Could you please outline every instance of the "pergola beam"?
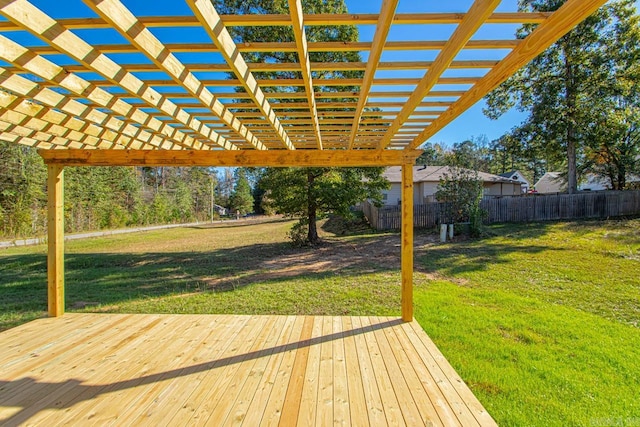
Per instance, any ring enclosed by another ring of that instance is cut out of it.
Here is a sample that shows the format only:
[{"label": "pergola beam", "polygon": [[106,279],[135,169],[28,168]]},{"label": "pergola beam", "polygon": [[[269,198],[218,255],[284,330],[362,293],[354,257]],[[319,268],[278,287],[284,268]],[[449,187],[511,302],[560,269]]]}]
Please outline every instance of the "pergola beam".
[{"label": "pergola beam", "polygon": [[382,151],[372,150],[271,150],[267,151],[249,150],[213,150],[200,152],[192,150],[173,151],[167,150],[77,150],[70,149],[66,150],[40,150],[39,152],[47,165],[86,166],[209,166],[232,167],[345,167],[390,166],[411,163],[422,153],[418,150],[386,150]]},{"label": "pergola beam", "polygon": [[[360,41],[346,41],[342,42],[308,42],[308,52],[360,52],[372,50],[372,42]],[[431,41],[419,41],[387,41],[383,47],[385,51],[411,51],[440,50],[446,45],[446,40]],[[244,42],[238,46],[238,51],[242,53],[257,52],[297,52],[297,46],[295,42]],[[500,49],[511,49],[517,46],[521,41],[521,39],[489,40],[470,40],[463,49],[475,50]],[[214,43],[204,43],[196,45],[188,43],[165,43],[164,46],[173,53],[213,53],[220,51]],[[93,48],[102,53],[138,53],[137,48],[130,44],[117,44],[95,44]],[[58,54],[61,52],[50,46],[32,46],[28,48],[39,54]]]}]

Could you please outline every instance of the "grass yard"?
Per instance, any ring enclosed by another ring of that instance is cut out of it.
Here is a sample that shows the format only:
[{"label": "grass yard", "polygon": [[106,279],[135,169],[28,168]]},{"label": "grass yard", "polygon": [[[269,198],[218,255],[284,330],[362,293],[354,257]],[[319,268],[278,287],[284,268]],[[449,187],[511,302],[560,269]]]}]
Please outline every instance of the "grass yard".
[{"label": "grass yard", "polygon": [[[431,233],[416,233],[415,317],[500,425],[640,425],[640,219],[615,221],[491,226],[485,239],[439,244]],[[369,233],[339,237],[325,230],[326,244],[316,249],[292,249],[284,237],[292,222],[278,220],[243,226],[228,224],[158,231],[67,242],[66,255],[67,311],[194,313],[399,315],[399,235],[391,233]],[[46,267],[45,246],[0,250],[0,331],[43,315],[46,308]]]}]

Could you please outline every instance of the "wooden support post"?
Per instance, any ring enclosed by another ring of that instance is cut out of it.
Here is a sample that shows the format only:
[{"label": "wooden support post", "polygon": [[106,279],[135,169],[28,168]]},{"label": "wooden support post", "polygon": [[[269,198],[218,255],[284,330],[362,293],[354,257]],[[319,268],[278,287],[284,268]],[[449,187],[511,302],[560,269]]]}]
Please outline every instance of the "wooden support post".
[{"label": "wooden support post", "polygon": [[401,208],[402,212],[401,231],[401,272],[402,280],[401,293],[402,321],[409,322],[413,320],[413,209],[414,205],[413,178],[413,163],[406,163],[402,165],[402,185]]},{"label": "wooden support post", "polygon": [[57,317],[63,315],[65,307],[64,302],[64,184],[64,179],[63,166],[57,165],[48,165],[48,312],[50,317]]}]

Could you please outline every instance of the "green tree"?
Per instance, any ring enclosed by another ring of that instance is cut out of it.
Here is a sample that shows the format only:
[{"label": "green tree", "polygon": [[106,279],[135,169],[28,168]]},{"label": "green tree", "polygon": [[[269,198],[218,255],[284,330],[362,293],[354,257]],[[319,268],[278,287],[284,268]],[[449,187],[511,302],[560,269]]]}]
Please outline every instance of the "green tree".
[{"label": "green tree", "polygon": [[42,232],[46,223],[46,194],[45,190],[46,174],[46,168],[42,160],[32,148],[5,142],[0,142],[0,230],[3,234],[11,236],[26,236]]},{"label": "green tree", "polygon": [[437,143],[433,144],[428,142],[419,147],[423,152],[416,160],[416,165],[437,166],[444,165],[445,161],[445,154],[446,150],[441,143]]},{"label": "green tree", "polygon": [[[297,229],[305,231],[305,240],[313,244],[318,241],[316,219],[329,212],[347,213],[350,206],[369,197],[380,199],[379,190],[385,186],[381,169],[351,169],[319,168],[297,169],[268,169],[260,181],[265,193],[261,198],[270,202],[270,206],[283,214],[300,218]],[[288,14],[288,0],[216,0],[215,5],[220,14],[274,13]],[[240,43],[258,40],[273,42],[290,42],[296,40],[291,27],[274,27],[244,26],[229,29],[235,40]],[[321,41],[358,41],[358,28],[352,25],[334,26],[313,26],[305,28],[308,42]],[[311,0],[303,2],[303,11],[307,14],[332,13],[348,13],[344,0]],[[296,52],[250,52],[242,55],[250,62],[300,62]],[[309,52],[311,62],[360,62],[361,58],[358,52]],[[313,78],[363,78],[363,71],[337,70],[320,72]],[[262,79],[301,78],[300,72],[296,71],[281,72],[265,72],[255,73],[256,78]],[[360,89],[352,86],[324,86],[315,84],[314,89],[324,92],[354,92]],[[352,99],[332,98],[332,102],[352,102]],[[292,92],[304,91],[303,87],[291,87]],[[283,99],[282,102],[293,102],[297,101]],[[280,110],[282,115],[286,115],[287,110]],[[265,91],[275,89],[264,86]]]},{"label": "green tree", "polygon": [[238,212],[243,215],[247,213],[253,212],[254,200],[246,171],[242,168],[237,168],[235,174],[235,185],[230,197],[229,202],[232,213]]},{"label": "green tree", "polygon": [[265,191],[272,208],[279,212],[291,217],[299,218],[297,229],[306,231],[301,238],[307,243],[314,244],[319,242],[316,224],[317,220],[330,213],[346,216],[350,215],[350,207],[366,199],[371,199],[376,203],[381,203],[381,190],[388,188],[388,181],[382,176],[383,168],[270,168],[266,170],[259,183]]},{"label": "green tree", "polygon": [[[522,129],[533,133],[536,137],[531,140],[565,153],[566,162],[565,166],[569,193],[577,191],[578,171],[585,165],[585,149],[588,145],[590,124],[594,121],[594,106],[599,104],[604,94],[601,89],[609,79],[617,80],[619,70],[627,68],[630,63],[629,56],[638,59],[637,53],[629,54],[628,50],[637,52],[639,45],[629,45],[627,40],[638,40],[634,33],[638,27],[634,17],[635,9],[633,0],[617,0],[609,3],[562,38],[489,95],[485,112],[490,118],[496,118],[515,106],[530,113]],[[519,0],[519,9],[525,11],[555,11],[567,0]],[[529,34],[536,26],[527,23],[518,30],[517,36],[521,38]]]}]

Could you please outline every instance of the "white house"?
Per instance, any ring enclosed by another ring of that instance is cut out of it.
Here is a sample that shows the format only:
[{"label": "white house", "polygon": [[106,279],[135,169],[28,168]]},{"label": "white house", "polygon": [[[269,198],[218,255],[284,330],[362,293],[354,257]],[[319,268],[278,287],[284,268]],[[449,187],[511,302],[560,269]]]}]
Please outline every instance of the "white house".
[{"label": "white house", "polygon": [[534,187],[537,192],[541,194],[557,193],[566,192],[567,188],[567,185],[565,180],[562,176],[560,172],[547,172],[536,182]]},{"label": "white house", "polygon": [[[539,193],[543,194],[558,193],[563,193],[567,191],[567,184],[565,179],[560,172],[546,172],[535,185],[535,190]],[[600,191],[612,189],[610,183],[606,178],[592,174],[588,174],[578,183],[578,191]]]},{"label": "white house", "polygon": [[[448,166],[414,166],[413,172],[414,178],[414,203],[419,204],[435,202],[435,194],[438,188],[439,182],[450,169]],[[488,173],[478,172],[479,179],[483,181],[484,193],[485,196],[512,196],[521,194],[521,184],[510,179]],[[401,167],[388,167],[383,174],[392,186],[389,190],[383,191],[383,202],[387,205],[396,205],[400,203],[401,197]]]},{"label": "white house", "polygon": [[523,174],[519,170],[515,170],[504,173],[497,175],[505,178],[510,179],[521,184],[521,189],[522,193],[527,193],[530,188],[530,184],[527,179],[525,179]]}]

